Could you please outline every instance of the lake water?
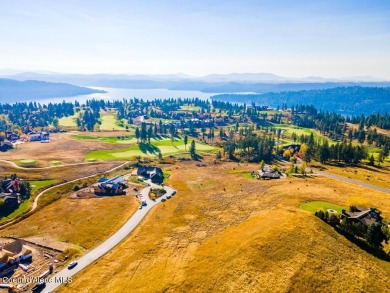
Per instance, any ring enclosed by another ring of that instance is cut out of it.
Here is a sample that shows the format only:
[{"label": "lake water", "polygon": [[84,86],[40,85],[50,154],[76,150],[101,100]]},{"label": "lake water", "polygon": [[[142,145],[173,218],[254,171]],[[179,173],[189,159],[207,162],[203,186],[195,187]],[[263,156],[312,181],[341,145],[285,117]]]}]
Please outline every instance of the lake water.
[{"label": "lake water", "polygon": [[54,103],[59,103],[65,100],[67,102],[73,102],[76,100],[81,103],[85,103],[87,100],[96,99],[114,100],[119,99],[125,99],[138,98],[146,100],[152,100],[157,98],[161,99],[176,98],[197,98],[205,100],[216,94],[217,93],[205,93],[198,91],[183,91],[179,90],[157,89],[130,89],[112,88],[90,87],[92,88],[102,90],[104,90],[108,93],[97,93],[93,94],[76,96],[68,97],[63,97],[47,99],[40,99],[39,103],[43,104]]}]

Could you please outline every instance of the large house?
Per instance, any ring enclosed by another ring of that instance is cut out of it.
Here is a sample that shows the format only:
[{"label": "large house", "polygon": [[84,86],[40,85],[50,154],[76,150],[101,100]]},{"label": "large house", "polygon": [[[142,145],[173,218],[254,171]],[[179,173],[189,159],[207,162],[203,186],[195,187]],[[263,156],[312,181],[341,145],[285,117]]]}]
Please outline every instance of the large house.
[{"label": "large house", "polygon": [[49,141],[50,139],[50,134],[47,132],[30,132],[29,135],[30,141]]},{"label": "large house", "polygon": [[6,193],[2,192],[4,193],[0,193],[0,199],[4,200],[3,201],[3,203],[0,207],[0,209],[9,209],[16,208],[19,206],[20,202],[20,197],[19,193]]},{"label": "large house", "polygon": [[380,215],[380,211],[375,208],[363,209],[365,208],[359,207],[351,207],[350,211],[342,210],[342,214],[340,216],[341,219],[345,218],[349,221],[357,222],[361,222],[363,225],[368,226],[374,223],[378,223],[381,222],[382,218]]},{"label": "large house", "polygon": [[255,173],[255,177],[259,179],[279,179],[283,176],[282,173],[276,170],[272,170],[274,169],[270,166],[266,166],[256,172]]},{"label": "large house", "polygon": [[5,180],[1,182],[1,186],[4,191],[7,192],[11,193],[14,192],[20,192],[21,180],[17,178],[15,179],[5,179]]},{"label": "large house", "polygon": [[0,150],[1,152],[5,152],[11,149],[13,149],[13,144],[11,142],[7,142],[1,141],[0,144]]},{"label": "large house", "polygon": [[150,179],[153,183],[158,184],[159,184],[163,183],[164,177],[164,176],[163,172],[161,168],[148,166],[142,166],[142,165],[138,167],[137,175],[147,179]]},{"label": "large house", "polygon": [[118,195],[123,194],[125,189],[128,187],[125,183],[125,179],[121,176],[117,176],[115,177],[110,179],[104,178],[100,178],[98,183],[96,183],[91,187],[93,188],[96,195]]},{"label": "large house", "polygon": [[24,261],[28,261],[32,259],[32,250],[29,246],[25,245],[22,240],[12,240],[8,242],[0,244],[0,270],[3,270],[8,267],[17,263]]},{"label": "large house", "polygon": [[20,137],[19,135],[12,131],[7,131],[6,134],[6,138],[10,141],[15,141],[21,138]]}]

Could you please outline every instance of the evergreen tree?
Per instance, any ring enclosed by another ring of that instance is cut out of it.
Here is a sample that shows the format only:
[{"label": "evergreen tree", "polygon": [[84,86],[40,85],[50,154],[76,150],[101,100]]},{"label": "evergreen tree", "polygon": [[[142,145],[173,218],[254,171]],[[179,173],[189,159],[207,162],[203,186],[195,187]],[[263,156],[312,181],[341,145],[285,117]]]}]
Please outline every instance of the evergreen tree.
[{"label": "evergreen tree", "polygon": [[366,234],[366,239],[368,243],[374,246],[380,246],[383,240],[385,240],[385,236],[381,228],[382,225],[378,223],[372,223],[368,228]]},{"label": "evergreen tree", "polygon": [[185,133],[184,140],[185,150],[186,152],[186,146],[188,143],[188,137]]},{"label": "evergreen tree", "polygon": [[190,152],[191,158],[195,158],[196,156],[196,151],[195,142],[193,139],[190,146]]},{"label": "evergreen tree", "polygon": [[135,133],[137,141],[137,143],[138,143],[140,136],[140,132],[138,127],[137,126]]}]

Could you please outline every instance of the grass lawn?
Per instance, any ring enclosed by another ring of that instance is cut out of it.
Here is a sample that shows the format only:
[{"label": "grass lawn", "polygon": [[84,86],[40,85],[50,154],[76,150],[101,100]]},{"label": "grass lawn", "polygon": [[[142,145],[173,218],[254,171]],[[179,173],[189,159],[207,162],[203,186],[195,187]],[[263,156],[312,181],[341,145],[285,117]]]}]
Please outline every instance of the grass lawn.
[{"label": "grass lawn", "polygon": [[59,119],[59,126],[65,128],[77,128],[77,124],[76,121],[80,116],[80,112],[76,112],[74,115],[66,117],[63,117]]},{"label": "grass lawn", "polygon": [[13,219],[20,215],[29,209],[30,205],[30,201],[28,199],[20,204],[18,208],[11,213],[8,214],[6,211],[6,213],[0,212],[0,223],[1,223],[8,220]]},{"label": "grass lawn", "polygon": [[101,136],[81,135],[74,135],[71,137],[77,140],[94,141],[100,141],[115,144],[135,144],[137,141],[134,135],[128,135],[108,136]]},{"label": "grass lawn", "polygon": [[49,162],[51,163],[50,164],[54,166],[57,166],[62,165],[62,161],[54,160]]},{"label": "grass lawn", "polygon": [[299,143],[299,138],[302,134],[306,136],[307,135],[311,135],[309,134],[313,133],[315,139],[320,139],[318,138],[327,139],[330,144],[336,143],[332,140],[326,137],[321,135],[312,129],[299,127],[298,126],[283,124],[273,124],[273,127],[284,130],[284,133],[281,135],[288,136],[282,139],[286,140],[286,144],[288,144],[293,143],[291,139],[290,140],[292,133],[294,133],[295,132],[298,137],[298,139],[297,143]]},{"label": "grass lawn", "polygon": [[101,114],[101,118],[100,119],[101,123],[100,128],[101,131],[109,131],[122,130],[126,130],[126,128],[122,126],[119,125],[120,122],[116,114]]},{"label": "grass lawn", "polygon": [[184,105],[179,109],[186,111],[194,111],[196,112],[201,110],[201,107],[197,106],[188,105]]},{"label": "grass lawn", "polygon": [[[86,157],[87,160],[91,159],[102,160],[120,160],[133,158],[135,156],[158,156],[158,153],[161,152],[163,156],[177,154],[186,152],[184,144],[182,139],[177,139],[172,143],[170,139],[162,138],[164,139],[158,140],[152,139],[151,144],[136,144],[124,149],[114,150],[101,150],[93,151],[87,154]],[[218,149],[212,146],[200,143],[196,143],[196,151],[200,153],[212,151]],[[190,142],[187,146],[187,153],[190,146]]]},{"label": "grass lawn", "polygon": [[22,159],[24,160],[20,160],[16,161],[16,164],[22,167],[36,167],[37,165],[37,161],[30,159]]},{"label": "grass lawn", "polygon": [[71,200],[67,198],[63,198],[53,203],[22,221],[1,231],[3,235],[12,235],[18,237],[32,237],[40,239],[44,243],[47,238],[51,242],[59,242],[76,245],[84,249],[90,249],[103,241],[118,229],[131,215],[137,208],[138,204],[134,198],[129,196],[117,196],[113,197],[109,197],[79,200]]},{"label": "grass lawn", "polygon": [[342,210],[347,208],[327,202],[323,201],[312,201],[300,205],[300,208],[306,211],[313,213],[322,209],[324,211],[328,210],[326,209],[331,209],[336,210],[338,214],[341,214]]},{"label": "grass lawn", "polygon": [[30,184],[32,188],[31,190],[31,194],[34,194],[37,190],[58,182],[59,180],[54,179],[52,180],[45,180],[29,181]]},{"label": "grass lawn", "polygon": [[268,110],[264,111],[260,111],[260,114],[265,114],[270,115],[281,114],[282,112],[275,110]]}]

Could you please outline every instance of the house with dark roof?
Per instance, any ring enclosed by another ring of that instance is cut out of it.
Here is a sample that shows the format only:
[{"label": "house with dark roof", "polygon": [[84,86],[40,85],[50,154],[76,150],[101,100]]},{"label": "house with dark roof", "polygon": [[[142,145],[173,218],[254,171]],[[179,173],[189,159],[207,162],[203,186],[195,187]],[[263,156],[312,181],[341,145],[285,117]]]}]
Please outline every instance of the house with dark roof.
[{"label": "house with dark roof", "polygon": [[7,142],[2,141],[1,143],[0,141],[0,150],[1,152],[5,152],[11,149],[13,149],[13,145],[12,143],[7,141]]},{"label": "house with dark roof", "polygon": [[30,132],[29,135],[30,141],[49,141],[50,139],[50,134],[47,132]]},{"label": "house with dark roof", "polygon": [[2,188],[6,193],[9,192],[9,193],[18,192],[20,191],[21,181],[21,180],[17,178],[15,179],[6,179],[0,183]]},{"label": "house with dark roof", "polygon": [[255,173],[255,177],[259,179],[280,179],[283,175],[280,171],[274,170],[273,169],[271,166],[264,166],[264,167],[256,172]]},{"label": "house with dark roof", "polygon": [[124,178],[121,176],[117,176],[115,177],[110,179],[104,178],[100,178],[98,183],[93,184],[92,187],[94,189],[94,193],[97,195],[119,195],[124,194],[124,190],[128,187],[125,182]]},{"label": "house with dark roof", "polygon": [[20,137],[19,135],[12,131],[7,131],[6,134],[6,138],[10,141],[15,141],[21,138]]},{"label": "house with dark roof", "polygon": [[0,193],[0,199],[4,200],[3,201],[3,203],[0,207],[2,209],[10,209],[19,207],[20,201],[20,195],[17,193],[7,193],[4,192]]},{"label": "house with dark roof", "polygon": [[146,179],[150,179],[153,183],[158,184],[159,184],[163,183],[164,177],[164,176],[163,172],[161,168],[148,166],[142,166],[142,165],[138,167],[137,174],[139,176],[141,176]]},{"label": "house with dark roof", "polygon": [[380,215],[381,212],[375,208],[363,209],[365,208],[359,207],[351,207],[350,211],[342,210],[342,214],[340,216],[341,219],[347,219],[348,221],[359,222],[368,227],[370,225],[374,223],[378,223],[381,222],[382,218]]}]

